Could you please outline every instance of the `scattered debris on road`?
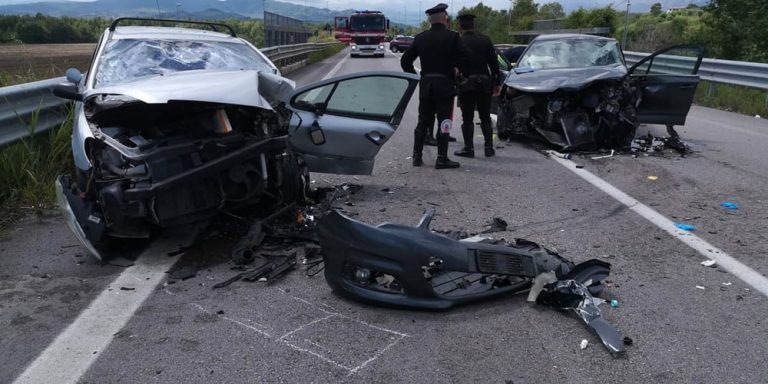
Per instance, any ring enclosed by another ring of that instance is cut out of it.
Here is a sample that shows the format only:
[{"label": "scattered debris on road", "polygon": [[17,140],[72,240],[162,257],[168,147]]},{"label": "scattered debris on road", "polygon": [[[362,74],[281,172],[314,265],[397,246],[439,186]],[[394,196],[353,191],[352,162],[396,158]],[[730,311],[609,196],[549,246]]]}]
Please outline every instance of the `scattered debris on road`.
[{"label": "scattered debris on road", "polygon": [[589,341],[583,338],[580,344],[580,349],[584,350],[585,349],[587,348]]},{"label": "scattered debris on road", "polygon": [[487,229],[480,233],[487,234],[497,232],[503,232],[507,230],[508,224],[506,221],[501,218],[497,217],[493,217],[489,222]]},{"label": "scattered debris on road", "polygon": [[700,286],[698,285],[694,287],[698,288],[697,289],[703,290],[707,289],[703,286]]},{"label": "scattered debris on road", "polygon": [[714,260],[706,260],[700,263],[700,264],[706,267],[712,267],[714,268],[716,264],[716,261]]},{"label": "scattered debris on road", "polygon": [[724,202],[720,203],[721,207],[731,210],[737,210],[739,207],[737,203],[730,201],[726,201]]},{"label": "scattered debris on road", "polygon": [[695,228],[693,225],[685,223],[675,223],[675,227],[676,227],[681,230],[691,232],[695,230]]},{"label": "scattered debris on road", "polygon": [[656,176],[651,175],[647,177],[648,180],[653,181],[659,180],[658,179],[658,177]]},{"label": "scattered debris on road", "polygon": [[610,158],[614,156],[615,154],[616,153],[614,149],[611,149],[610,154],[606,155],[599,156],[595,156],[591,157],[592,160],[596,160]]}]

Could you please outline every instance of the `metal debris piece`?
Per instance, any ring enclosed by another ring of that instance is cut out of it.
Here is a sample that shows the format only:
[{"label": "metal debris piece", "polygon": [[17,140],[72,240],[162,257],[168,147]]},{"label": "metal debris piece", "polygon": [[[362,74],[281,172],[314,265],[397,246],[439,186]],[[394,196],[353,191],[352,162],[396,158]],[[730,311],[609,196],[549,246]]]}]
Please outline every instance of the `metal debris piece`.
[{"label": "metal debris piece", "polygon": [[498,232],[502,232],[507,230],[508,224],[506,221],[498,217],[492,218],[487,226],[490,227],[482,232],[480,232],[484,234]]},{"label": "metal debris piece", "polygon": [[715,260],[707,259],[709,260],[702,261],[700,264],[706,267],[715,267],[716,262]]},{"label": "metal debris piece", "polygon": [[587,287],[583,284],[574,280],[561,280],[553,284],[549,284],[539,296],[537,300],[538,303],[545,304],[557,309],[566,310],[573,310],[601,340],[604,346],[613,354],[620,354],[625,352],[622,336],[616,329],[602,318],[602,314],[598,304],[600,302],[595,300]]},{"label": "metal debris piece", "polygon": [[591,157],[592,160],[596,160],[609,158],[614,156],[615,154],[615,150],[613,149],[611,149],[610,155],[596,156]]},{"label": "metal debris piece", "polygon": [[583,338],[580,344],[580,349],[584,350],[585,349],[587,348],[589,341]]}]

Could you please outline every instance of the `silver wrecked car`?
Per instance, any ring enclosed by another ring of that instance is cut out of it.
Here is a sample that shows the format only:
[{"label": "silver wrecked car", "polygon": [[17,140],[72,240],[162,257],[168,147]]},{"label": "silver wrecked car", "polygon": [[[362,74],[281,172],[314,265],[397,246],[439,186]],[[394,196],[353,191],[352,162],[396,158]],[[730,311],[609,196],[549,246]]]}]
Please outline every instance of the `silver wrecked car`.
[{"label": "silver wrecked car", "polygon": [[335,77],[296,90],[294,82],[281,76],[276,66],[252,44],[240,38],[225,24],[167,20],[211,29],[119,25],[139,19],[121,18],[112,22],[99,41],[87,76],[73,69],[67,70],[67,83],[55,87],[55,95],[76,101],[72,144],[75,166],[74,175],[62,175],[56,182],[57,198],[74,233],[88,250],[100,259],[104,248],[113,238],[149,238],[155,229],[207,219],[220,211],[249,206],[270,208],[303,198],[308,187],[308,172],[348,174],[371,174],[376,154],[395,131],[418,81],[417,76],[396,72],[368,72]]}]

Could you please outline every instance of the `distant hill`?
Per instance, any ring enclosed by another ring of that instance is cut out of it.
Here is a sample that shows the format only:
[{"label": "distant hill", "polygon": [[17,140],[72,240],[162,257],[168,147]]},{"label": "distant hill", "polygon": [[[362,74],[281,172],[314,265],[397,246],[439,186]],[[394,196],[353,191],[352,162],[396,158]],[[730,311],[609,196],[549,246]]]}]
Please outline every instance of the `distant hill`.
[{"label": "distant hill", "polygon": [[[53,16],[93,17],[148,16],[177,17],[176,1],[159,0],[160,9],[158,13],[157,1],[153,0],[97,0],[90,2],[60,1],[53,1],[22,4],[0,5],[0,14],[33,14],[40,13]],[[183,0],[179,9],[179,16],[199,17],[208,19],[245,18],[262,18],[263,14],[262,1],[244,0],[230,0],[213,2],[209,0]],[[301,5],[279,1],[267,0],[266,5],[267,11],[300,19],[315,22],[331,21],[333,16],[342,15],[347,15],[355,11],[350,9],[338,11],[308,6]]]}]

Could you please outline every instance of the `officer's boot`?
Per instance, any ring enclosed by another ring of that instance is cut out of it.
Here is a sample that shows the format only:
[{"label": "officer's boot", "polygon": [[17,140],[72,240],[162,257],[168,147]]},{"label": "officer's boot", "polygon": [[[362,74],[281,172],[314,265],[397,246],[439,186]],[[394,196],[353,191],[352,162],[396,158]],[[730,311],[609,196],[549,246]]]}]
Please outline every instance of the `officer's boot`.
[{"label": "officer's boot", "polygon": [[463,139],[464,139],[464,147],[460,150],[454,152],[455,155],[463,157],[474,158],[474,149],[473,140],[474,130],[473,121],[464,121],[461,126]]},{"label": "officer's boot", "polygon": [[438,149],[438,155],[436,160],[435,167],[437,169],[458,168],[460,165],[460,163],[449,160],[447,155],[448,147],[448,134],[443,133],[438,131],[437,135]]},{"label": "officer's boot", "polygon": [[495,155],[493,140],[493,133],[492,124],[489,122],[482,122],[481,125],[481,129],[484,137],[485,143],[484,149],[486,157],[491,157]]},{"label": "officer's boot", "polygon": [[425,132],[417,128],[414,132],[414,143],[412,161],[412,165],[418,167],[423,164],[422,155],[424,144]]}]

